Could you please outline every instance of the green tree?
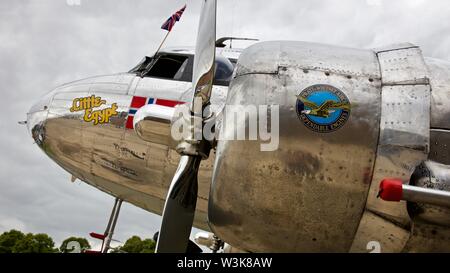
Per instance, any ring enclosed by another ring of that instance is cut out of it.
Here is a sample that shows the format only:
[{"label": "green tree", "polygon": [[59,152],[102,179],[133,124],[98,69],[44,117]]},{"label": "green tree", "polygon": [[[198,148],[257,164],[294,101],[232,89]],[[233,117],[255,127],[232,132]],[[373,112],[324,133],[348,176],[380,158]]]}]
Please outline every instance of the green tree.
[{"label": "green tree", "polygon": [[10,253],[14,252],[12,250],[16,243],[24,238],[25,236],[21,231],[15,230],[13,229],[0,235],[0,253]]},{"label": "green tree", "polygon": [[155,251],[156,246],[156,242],[151,239],[146,239],[142,241],[143,247],[140,253],[154,253]]},{"label": "green tree", "polygon": [[[78,237],[69,237],[63,241],[59,249],[61,253],[75,253],[79,251],[83,252],[83,251],[91,248],[91,247],[87,239]],[[69,242],[74,242],[79,245],[80,249],[79,249],[73,245],[74,244]]]},{"label": "green tree", "polygon": [[12,253],[54,253],[58,251],[58,250],[54,248],[54,243],[53,239],[46,234],[39,234],[33,235],[32,233],[28,233],[20,240],[16,242],[12,249]]},{"label": "green tree", "polygon": [[138,236],[133,236],[127,240],[123,246],[116,248],[110,252],[116,253],[120,252],[133,253],[154,253],[156,245],[155,241],[151,239],[147,239],[143,240]]}]

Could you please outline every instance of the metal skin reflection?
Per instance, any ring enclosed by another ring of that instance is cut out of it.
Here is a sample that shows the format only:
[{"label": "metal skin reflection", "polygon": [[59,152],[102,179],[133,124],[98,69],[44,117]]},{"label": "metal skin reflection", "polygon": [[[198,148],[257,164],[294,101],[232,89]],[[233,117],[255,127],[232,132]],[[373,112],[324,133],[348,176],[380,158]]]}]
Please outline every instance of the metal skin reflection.
[{"label": "metal skin reflection", "polygon": [[[362,50],[299,42],[268,42],[257,44],[243,51],[217,49],[217,55],[226,55],[239,60],[230,87],[214,85],[211,95],[211,105],[220,125],[225,105],[279,105],[279,149],[269,152],[260,152],[260,141],[220,140],[208,159],[201,162],[198,177],[198,194],[194,223],[196,227],[212,231],[223,240],[238,249],[254,252],[367,252],[367,242],[380,242],[382,252],[416,251],[449,251],[449,242],[433,235],[432,229],[444,235],[449,233],[448,222],[449,210],[422,205],[418,211],[405,203],[388,203],[376,198],[379,181],[388,176],[396,176],[407,182],[419,164],[438,174],[444,190],[450,183],[448,172],[441,171],[449,165],[450,129],[450,63],[424,58],[417,46],[403,45],[374,50]],[[136,130],[125,128],[134,96],[186,102],[192,99],[191,82],[150,77],[140,77],[140,73],[121,73],[77,81],[63,85],[50,92],[31,108],[27,118],[28,130],[38,146],[53,160],[75,177],[107,193],[154,213],[162,214],[169,185],[180,160],[174,144],[167,140],[169,130],[167,114],[162,122],[150,120],[164,132],[159,138],[149,137],[144,126]],[[336,87],[344,93],[352,106],[348,119],[335,131],[326,133],[314,132],[299,119],[297,104],[301,91],[317,84],[324,84]],[[438,185],[417,178],[417,185]],[[185,49],[160,51],[177,55]],[[432,161],[440,164],[423,163]]]},{"label": "metal skin reflection", "polygon": [[[159,95],[160,99],[187,101],[188,88],[175,90],[174,86],[183,86],[183,82],[168,83],[164,87],[164,80],[140,77],[129,72],[115,75],[102,76],[74,82],[61,86],[50,92],[31,108],[27,116],[28,130],[38,146],[53,160],[75,177],[103,191],[154,213],[161,214],[171,178],[177,167],[179,156],[169,145],[147,142],[141,139],[133,129],[127,129],[125,125],[133,95],[152,97]],[[199,193],[195,223],[197,227],[207,230],[206,211],[214,156],[203,162],[199,174]],[[227,88],[222,86],[215,86],[212,100],[218,105],[223,102]],[[159,84],[159,90],[151,89],[155,84]]]}]

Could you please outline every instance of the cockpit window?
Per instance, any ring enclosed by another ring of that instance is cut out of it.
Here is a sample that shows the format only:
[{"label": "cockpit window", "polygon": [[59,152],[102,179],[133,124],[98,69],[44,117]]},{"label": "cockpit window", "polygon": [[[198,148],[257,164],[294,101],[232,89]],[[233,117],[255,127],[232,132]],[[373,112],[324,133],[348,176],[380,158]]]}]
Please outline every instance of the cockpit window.
[{"label": "cockpit window", "polygon": [[[180,81],[191,82],[193,70],[194,56],[192,55],[163,54],[158,56],[156,60],[147,56],[143,61],[130,71],[130,73],[144,74],[143,77],[150,77],[168,79]],[[228,86],[234,71],[236,60],[227,58],[220,56],[216,56],[216,64],[214,85]]]},{"label": "cockpit window", "polygon": [[233,75],[234,67],[230,60],[224,57],[216,57],[215,77],[214,82],[215,85],[221,85],[228,86],[232,76]]},{"label": "cockpit window", "polygon": [[175,76],[180,69],[188,58],[188,56],[178,55],[163,55],[158,58],[149,71],[146,76],[151,77],[155,77],[169,79],[174,79]]},{"label": "cockpit window", "polygon": [[184,77],[188,72],[187,70],[189,62],[189,58],[187,58],[183,63],[177,72],[174,77],[175,80],[181,80],[181,81],[186,77]]}]

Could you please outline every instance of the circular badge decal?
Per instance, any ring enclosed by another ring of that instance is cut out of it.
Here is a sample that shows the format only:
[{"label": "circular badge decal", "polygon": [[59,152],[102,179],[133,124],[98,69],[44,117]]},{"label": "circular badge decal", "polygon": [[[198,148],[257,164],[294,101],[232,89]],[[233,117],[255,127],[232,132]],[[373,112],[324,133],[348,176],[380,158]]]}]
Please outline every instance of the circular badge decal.
[{"label": "circular badge decal", "polygon": [[335,131],[341,128],[346,123],[350,116],[351,105],[348,99],[344,93],[338,89],[330,85],[318,84],[309,87],[303,90],[297,97],[296,107],[298,116],[305,126],[315,132],[322,133],[327,133]]}]

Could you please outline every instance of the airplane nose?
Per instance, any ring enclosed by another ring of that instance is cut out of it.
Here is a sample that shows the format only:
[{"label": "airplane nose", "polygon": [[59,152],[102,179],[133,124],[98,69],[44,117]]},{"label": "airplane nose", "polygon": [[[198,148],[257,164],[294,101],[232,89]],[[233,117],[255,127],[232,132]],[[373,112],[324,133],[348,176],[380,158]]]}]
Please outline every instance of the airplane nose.
[{"label": "airplane nose", "polygon": [[48,110],[53,96],[53,92],[49,92],[36,103],[33,105],[27,114],[27,124],[28,130],[30,134],[36,143],[41,147],[45,139],[45,123],[47,119],[48,114]]}]

